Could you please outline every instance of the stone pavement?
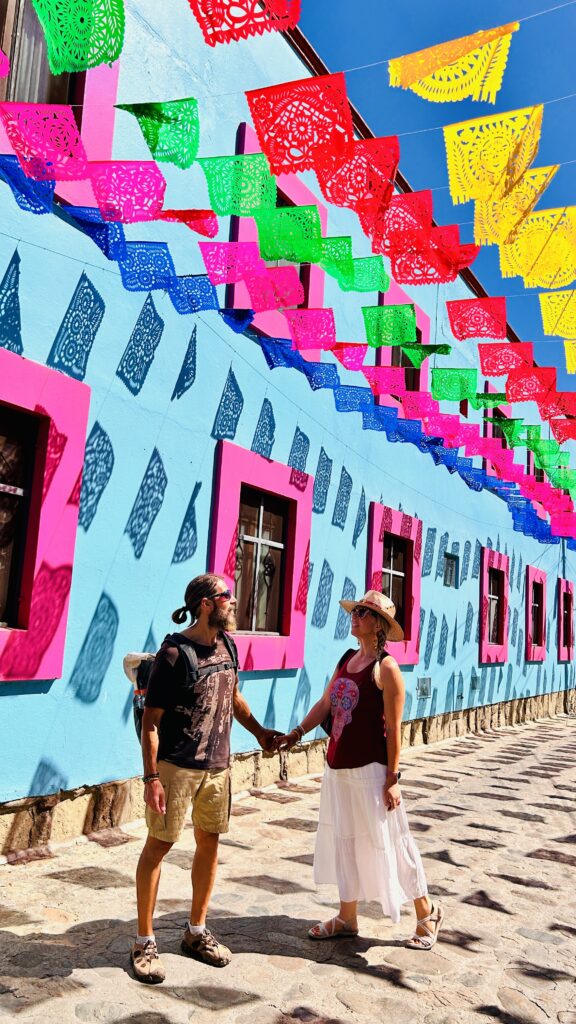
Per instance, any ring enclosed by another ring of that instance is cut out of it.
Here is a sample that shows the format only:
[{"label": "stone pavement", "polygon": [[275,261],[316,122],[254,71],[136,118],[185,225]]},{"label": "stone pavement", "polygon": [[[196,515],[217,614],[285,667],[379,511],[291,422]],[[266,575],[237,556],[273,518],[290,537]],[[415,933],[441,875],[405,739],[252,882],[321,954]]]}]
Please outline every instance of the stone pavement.
[{"label": "stone pavement", "polygon": [[373,1024],[376,1020],[402,1024],[576,1023],[576,718],[559,717],[483,735],[471,735],[425,748],[411,748],[403,755],[403,792],[428,873],[431,891],[446,907],[446,925],[433,952],[406,951],[401,941],[412,929],[408,910],[397,927],[384,920],[377,905],[364,905],[359,938],[313,944],[306,937],[306,929],[319,918],[331,916],[334,901],[313,891],[311,864],[321,778],[302,779],[237,800],[230,833],[222,841],[220,870],[210,921],[218,936],[234,950],[233,964],[219,972],[179,955],[180,932],[186,920],[193,838],[190,830],[169,854],[162,877],[156,932],[168,975],[165,985],[150,988],[134,982],[129,973],[128,950],[135,928],[134,871],[144,832],[142,825],[97,835],[88,841],[53,850],[51,856],[0,867],[0,1021],[142,1024],[329,1024]]}]

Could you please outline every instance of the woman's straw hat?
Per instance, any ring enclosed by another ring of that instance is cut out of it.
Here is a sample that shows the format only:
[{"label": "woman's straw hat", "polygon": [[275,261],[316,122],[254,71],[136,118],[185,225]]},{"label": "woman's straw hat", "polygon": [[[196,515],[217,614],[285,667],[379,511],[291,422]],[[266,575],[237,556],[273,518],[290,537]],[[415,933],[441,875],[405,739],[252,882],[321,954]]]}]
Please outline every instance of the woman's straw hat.
[{"label": "woman's straw hat", "polygon": [[403,630],[395,618],[396,610],[394,603],[386,596],[380,592],[373,590],[369,590],[361,599],[353,601],[349,600],[340,600],[340,605],[346,612],[351,613],[354,608],[358,606],[365,607],[385,620],[389,627],[387,635],[387,639],[393,641],[404,640],[404,635]]}]

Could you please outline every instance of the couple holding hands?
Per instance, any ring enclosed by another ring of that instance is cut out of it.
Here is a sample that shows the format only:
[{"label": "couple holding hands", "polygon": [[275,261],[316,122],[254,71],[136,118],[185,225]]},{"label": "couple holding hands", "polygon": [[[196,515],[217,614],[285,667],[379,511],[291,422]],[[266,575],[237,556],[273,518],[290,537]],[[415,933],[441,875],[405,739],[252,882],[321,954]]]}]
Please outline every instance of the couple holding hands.
[{"label": "couple holding hands", "polygon": [[192,867],[192,906],[180,947],[183,954],[215,966],[225,966],[232,956],[206,926],[206,915],[216,873],[219,834],[228,831],[231,798],[229,762],[232,718],[236,718],[266,751],[289,749],[330,717],[330,736],[322,788],[314,860],[314,880],[317,885],[336,884],[341,902],[337,916],[310,929],[307,936],[314,941],[358,935],[357,901],[379,901],[384,914],[398,923],[402,904],[413,901],[417,926],[406,946],[427,951],[435,945],[443,919],[443,909],[430,902],[421,857],[409,830],[399,784],[399,761],[405,686],[396,660],[386,652],[386,641],[404,638],[391,601],[379,591],[369,590],[361,600],[339,602],[351,616],[351,631],[360,648],[347,651],[338,663],[321,698],[290,733],[283,735],[259,725],[238,687],[236,651],[230,633],[236,628],[235,599],[222,578],[208,573],[193,579],[186,589],[184,606],[173,613],[173,620],[182,625],[190,614],[193,623],[181,632],[166,637],[155,659],[147,690],[142,732],[146,813],[149,833],[137,868],[138,933],[130,955],[136,979],[155,984],[166,976],[157,950],[152,921],[163,858],[180,835],[191,803],[196,846]]}]

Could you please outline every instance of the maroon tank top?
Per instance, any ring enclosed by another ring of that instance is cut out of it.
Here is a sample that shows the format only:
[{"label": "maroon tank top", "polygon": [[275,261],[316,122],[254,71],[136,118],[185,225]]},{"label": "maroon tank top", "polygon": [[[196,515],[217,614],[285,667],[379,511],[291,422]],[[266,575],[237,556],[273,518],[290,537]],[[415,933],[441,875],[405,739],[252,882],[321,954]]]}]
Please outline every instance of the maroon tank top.
[{"label": "maroon tank top", "polygon": [[355,652],[353,652],[343,663],[330,687],[332,726],[327,754],[327,763],[332,769],[361,767],[371,763],[387,764],[387,755],[383,699],[382,692],[376,685],[372,677],[374,662],[359,672],[350,671],[347,667]]}]

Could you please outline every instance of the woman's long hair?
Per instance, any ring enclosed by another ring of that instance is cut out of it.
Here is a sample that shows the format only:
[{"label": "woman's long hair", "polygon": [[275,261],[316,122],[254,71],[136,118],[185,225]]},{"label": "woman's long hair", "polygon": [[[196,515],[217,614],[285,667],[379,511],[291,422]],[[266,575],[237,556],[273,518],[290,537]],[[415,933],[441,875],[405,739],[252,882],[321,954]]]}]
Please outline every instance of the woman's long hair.
[{"label": "woman's long hair", "polygon": [[380,681],[380,665],[382,657],[385,652],[388,633],[388,625],[382,617],[378,615],[379,623],[375,636],[375,653],[376,659],[373,671],[373,680],[378,685]]},{"label": "woman's long hair", "polygon": [[190,615],[193,623],[197,620],[202,599],[209,597],[214,594],[217,589],[217,585],[222,582],[222,577],[209,573],[205,573],[194,578],[188,585],[185,592],[185,605],[174,611],[172,615],[172,619],[175,623],[180,625],[185,622],[188,614]]}]

